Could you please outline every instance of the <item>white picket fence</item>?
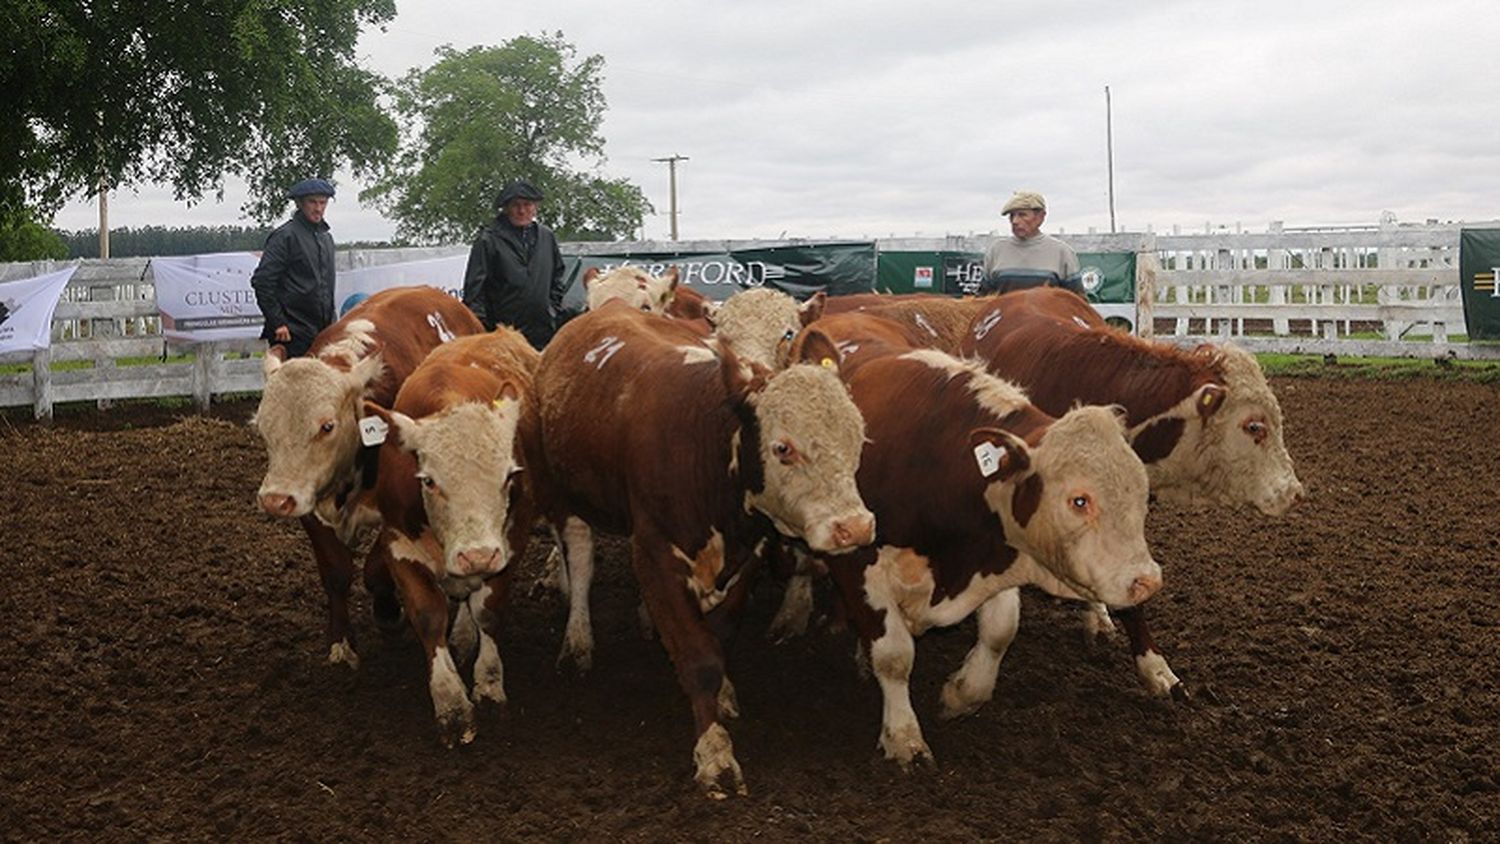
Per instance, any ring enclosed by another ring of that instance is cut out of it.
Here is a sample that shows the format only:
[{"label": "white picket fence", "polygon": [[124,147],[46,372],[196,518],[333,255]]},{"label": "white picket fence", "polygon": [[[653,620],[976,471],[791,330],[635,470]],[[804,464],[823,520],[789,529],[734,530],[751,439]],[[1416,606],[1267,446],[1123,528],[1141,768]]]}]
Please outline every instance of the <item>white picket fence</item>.
[{"label": "white picket fence", "polygon": [[[1464,333],[1458,272],[1459,224],[1399,225],[1387,220],[1377,227],[1315,231],[1273,230],[1262,233],[1155,234],[1149,233],[1062,235],[1078,252],[1135,252],[1137,256],[1137,333],[1185,344],[1230,340],[1253,351],[1349,356],[1444,357],[1500,360],[1500,345],[1456,342],[1449,335]],[[32,354],[0,356],[0,364],[25,364],[23,372],[0,372],[0,407],[31,405],[37,418],[49,418],[57,403],[168,397],[189,397],[203,409],[218,395],[259,391],[263,384],[259,358],[262,342],[176,344],[163,339],[147,258],[81,261],[54,316],[52,348]],[[340,270],[462,255],[465,246],[342,251],[337,259]],[[987,236],[877,240],[877,249],[983,252],[990,240]],[[60,262],[0,263],[0,282],[46,274],[67,266]],[[564,244],[566,254],[595,254],[602,249],[645,253],[670,247],[661,243]],[[746,242],[714,241],[712,252],[744,247]],[[677,243],[670,248],[694,252],[693,244]],[[791,243],[755,242],[761,248]],[[1378,331],[1379,338],[1356,336]]]}]

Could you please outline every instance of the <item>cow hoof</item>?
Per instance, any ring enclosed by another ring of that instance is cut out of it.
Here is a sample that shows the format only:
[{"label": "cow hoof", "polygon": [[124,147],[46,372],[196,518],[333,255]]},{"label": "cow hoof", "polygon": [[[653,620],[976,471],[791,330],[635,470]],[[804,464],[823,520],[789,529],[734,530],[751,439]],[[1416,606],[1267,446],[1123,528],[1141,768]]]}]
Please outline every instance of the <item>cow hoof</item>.
[{"label": "cow hoof", "polygon": [[1191,696],[1185,685],[1180,681],[1171,687],[1170,692],[1171,697],[1176,703],[1185,704],[1190,702]]},{"label": "cow hoof", "polygon": [[580,676],[587,674],[592,668],[592,645],[585,647],[576,645],[566,640],[557,658],[556,665],[559,670],[566,670],[571,668],[574,673]]},{"label": "cow hoof", "polygon": [[328,657],[328,664],[346,664],[352,669],[358,670],[359,664],[359,657],[349,640],[345,639],[331,644]]},{"label": "cow hoof", "polygon": [[1097,645],[1112,639],[1117,632],[1117,628],[1107,609],[1104,605],[1091,603],[1083,611],[1084,633],[1086,644]]},{"label": "cow hoof", "polygon": [[[1156,697],[1176,697],[1175,689],[1181,686],[1181,681],[1172,671],[1165,658],[1155,651],[1150,651],[1136,658],[1136,666],[1140,677],[1150,693]],[[1181,693],[1186,694],[1185,690]]]},{"label": "cow hoof", "polygon": [[738,796],[748,796],[748,790],[745,784],[740,766],[734,756],[731,739],[722,725],[712,724],[698,739],[693,753],[696,770],[695,779],[710,799],[719,800],[725,799],[729,793],[725,787],[726,783]]},{"label": "cow hoof", "polygon": [[736,691],[729,678],[725,677],[722,682],[718,697],[718,712],[720,719],[731,720],[739,718],[740,714]]},{"label": "cow hoof", "polygon": [[488,701],[502,708],[506,706],[508,702],[502,683],[497,681],[475,681],[472,693],[473,703],[477,706],[483,701]]},{"label": "cow hoof", "polygon": [[478,734],[472,707],[465,700],[464,705],[439,715],[438,720],[439,739],[445,748],[451,749],[461,744],[466,745],[472,742]]},{"label": "cow hoof", "polygon": [[911,772],[917,767],[925,763],[929,765],[934,763],[934,758],[919,729],[914,729],[891,732],[883,732],[880,746],[886,758],[895,761],[904,772]]},{"label": "cow hoof", "polygon": [[989,697],[974,697],[967,693],[963,683],[950,679],[945,685],[942,691],[939,718],[945,720],[952,720],[974,714],[988,702]]}]

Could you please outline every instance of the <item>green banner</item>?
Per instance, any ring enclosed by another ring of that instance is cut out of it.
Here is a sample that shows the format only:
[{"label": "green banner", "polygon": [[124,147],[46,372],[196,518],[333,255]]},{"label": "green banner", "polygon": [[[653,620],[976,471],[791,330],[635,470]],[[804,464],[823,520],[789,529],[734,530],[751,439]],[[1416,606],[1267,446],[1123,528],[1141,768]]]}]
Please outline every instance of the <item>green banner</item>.
[{"label": "green banner", "polygon": [[1460,235],[1460,283],[1467,334],[1470,340],[1500,340],[1500,284],[1500,229],[1462,229]]},{"label": "green banner", "polygon": [[[878,258],[876,290],[893,293],[938,293],[950,295],[973,295],[978,292],[983,276],[983,255],[979,253],[939,251],[881,251]],[[1135,300],[1135,278],[1136,256],[1131,252],[1109,252],[1105,253],[1079,253],[1080,273],[1088,283],[1090,274],[1098,278],[1098,287],[1088,294],[1089,302],[1096,304],[1133,304]]]},{"label": "green banner", "polygon": [[828,243],[717,252],[625,252],[607,255],[564,256],[565,271],[570,287],[564,299],[564,308],[581,309],[585,297],[581,277],[588,268],[597,267],[602,271],[623,265],[640,266],[654,275],[660,275],[673,265],[678,267],[682,284],[715,300],[723,300],[739,291],[762,287],[776,288],[802,301],[820,290],[832,295],[870,292],[875,288],[875,245],[871,242],[855,243]]},{"label": "green banner", "polygon": [[1088,293],[1089,302],[1096,304],[1133,304],[1135,300],[1136,255],[1132,252],[1086,253],[1078,253],[1081,274],[1086,289],[1091,285],[1090,274],[1097,273],[1099,277],[1099,285]]}]

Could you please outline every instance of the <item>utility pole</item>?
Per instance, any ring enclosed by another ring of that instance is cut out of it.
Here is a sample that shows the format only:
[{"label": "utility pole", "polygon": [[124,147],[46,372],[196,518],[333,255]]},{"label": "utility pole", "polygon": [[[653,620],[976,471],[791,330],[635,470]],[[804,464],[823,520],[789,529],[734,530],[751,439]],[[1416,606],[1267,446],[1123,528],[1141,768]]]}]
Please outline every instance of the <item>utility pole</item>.
[{"label": "utility pole", "polygon": [[1104,88],[1106,100],[1107,157],[1108,163],[1108,194],[1111,225],[1110,230],[1112,234],[1116,232],[1115,201],[1114,195],[1113,172],[1112,127],[1112,106],[1109,86],[1107,84]]},{"label": "utility pole", "polygon": [[670,201],[670,236],[672,241],[678,241],[678,214],[677,191],[677,162],[688,160],[688,157],[676,154],[667,157],[652,159],[653,161],[669,163]]},{"label": "utility pole", "polygon": [[104,259],[110,258],[110,248],[108,210],[108,183],[102,176],[99,181],[98,203],[99,228],[98,232],[99,258]]}]

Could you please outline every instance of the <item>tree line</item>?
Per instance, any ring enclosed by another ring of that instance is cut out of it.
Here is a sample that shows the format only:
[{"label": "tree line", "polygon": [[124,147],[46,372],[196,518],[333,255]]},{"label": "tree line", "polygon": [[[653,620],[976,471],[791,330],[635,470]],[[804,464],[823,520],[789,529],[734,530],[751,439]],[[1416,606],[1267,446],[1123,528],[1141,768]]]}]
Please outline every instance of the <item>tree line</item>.
[{"label": "tree line", "polygon": [[[0,261],[53,257],[58,250],[80,255],[87,247],[49,229],[62,203],[139,185],[169,185],[180,202],[220,195],[228,175],[245,180],[251,196],[240,210],[262,230],[290,213],[285,188],[302,178],[348,172],[369,186],[358,195],[396,221],[399,241],[421,244],[467,240],[495,215],[494,198],[508,179],[527,178],[547,194],[540,216],[564,240],[606,240],[632,237],[652,207],[638,186],[607,174],[601,126],[605,110],[602,55],[581,56],[560,32],[515,36],[497,45],[437,49],[435,63],[392,80],[362,67],[355,49],[361,29],[389,24],[396,16],[395,0],[284,0],[268,3],[234,0],[185,4],[171,0],[81,5],[74,0],[26,0],[0,16],[0,88],[10,93],[0,124]],[[154,255],[185,248],[161,226],[133,230],[164,245]],[[110,239],[112,255],[139,248],[126,228]],[[226,248],[258,248],[224,233]]]}]

